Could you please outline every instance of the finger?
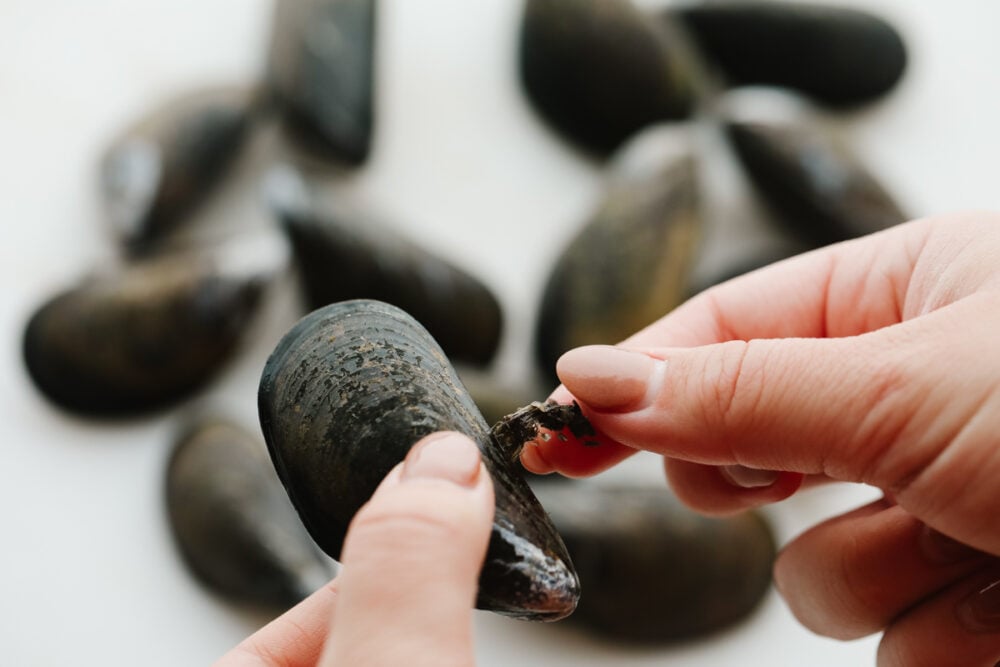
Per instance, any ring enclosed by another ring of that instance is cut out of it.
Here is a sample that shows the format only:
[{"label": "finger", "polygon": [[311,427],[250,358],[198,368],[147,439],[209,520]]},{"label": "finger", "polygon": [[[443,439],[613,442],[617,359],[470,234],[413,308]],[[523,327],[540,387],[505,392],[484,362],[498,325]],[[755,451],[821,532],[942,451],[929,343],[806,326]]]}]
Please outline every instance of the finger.
[{"label": "finger", "polygon": [[994,667],[1000,660],[1000,564],[994,564],[983,571],[972,575],[910,611],[895,621],[885,633],[878,649],[877,660],[878,667]]},{"label": "finger", "polygon": [[[783,261],[724,283],[699,295],[622,343],[629,347],[690,347],[757,338],[849,336],[899,322],[915,260],[931,232],[926,220],[898,226],[875,236],[831,246]],[[541,443],[525,452],[524,465],[540,474],[554,470],[575,476],[595,474],[626,458],[627,449],[609,447],[587,452],[553,443]],[[552,396],[563,403],[574,399],[563,386]]]},{"label": "finger", "polygon": [[[547,439],[539,438],[533,441],[526,443],[521,453],[521,462],[526,469],[537,474],[549,474],[557,470],[566,477],[584,477],[596,474],[613,466],[635,454],[637,450],[630,448],[600,434],[585,441],[570,437],[561,438],[546,434]],[[562,404],[570,404],[574,399],[565,388],[560,386],[548,398]]]},{"label": "finger", "polygon": [[345,542],[337,614],[339,619],[323,657],[321,665],[463,665],[472,663],[472,611],[477,589],[477,583],[491,529],[494,506],[492,485],[473,442],[461,434],[452,433],[429,436],[415,445],[404,462],[391,473],[351,523]]},{"label": "finger", "polygon": [[215,663],[213,667],[312,667],[316,665],[327,637],[338,593],[338,580],[334,580],[262,628],[242,642]]},{"label": "finger", "polygon": [[783,549],[775,565],[775,582],[793,613],[803,625],[820,634],[840,639],[855,639],[881,630],[906,610],[978,569],[992,558],[928,528],[901,507],[880,500],[860,509],[819,524],[797,538]]},{"label": "finger", "polygon": [[679,499],[689,505],[696,505],[702,513],[713,515],[728,515],[784,500],[795,493],[803,485],[803,474],[797,473],[752,470],[738,467],[728,469],[667,458],[664,462],[667,479],[672,489]]}]

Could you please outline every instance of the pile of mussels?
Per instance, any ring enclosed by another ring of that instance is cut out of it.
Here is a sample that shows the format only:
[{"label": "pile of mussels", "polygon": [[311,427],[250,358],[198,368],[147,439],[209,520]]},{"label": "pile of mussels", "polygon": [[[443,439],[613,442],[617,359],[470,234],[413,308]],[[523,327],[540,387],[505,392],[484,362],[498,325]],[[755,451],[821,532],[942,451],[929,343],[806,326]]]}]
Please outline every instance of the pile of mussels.
[{"label": "pile of mussels", "polygon": [[[519,618],[551,621],[570,615],[602,635],[644,643],[687,637],[724,627],[752,610],[768,589],[775,542],[764,518],[753,513],[729,520],[702,519],[681,508],[666,492],[571,483],[525,482],[516,453],[542,430],[578,446],[593,433],[575,406],[525,405],[541,391],[495,401],[487,387],[474,400],[451,365],[486,368],[497,350],[504,324],[499,301],[479,279],[365,213],[325,199],[309,170],[286,166],[267,179],[268,201],[289,242],[310,313],[281,340],[262,372],[259,414],[273,469],[258,435],[223,418],[208,417],[188,426],[175,445],[165,478],[169,520],[181,555],[198,577],[219,592],[252,603],[288,607],[330,577],[329,562],[315,547],[337,558],[348,521],[417,438],[437,429],[460,430],[478,442],[497,490],[497,510],[477,606]],[[883,229],[907,217],[841,140],[818,128],[816,110],[794,118],[742,118],[728,89],[747,85],[780,87],[818,107],[841,109],[874,101],[898,83],[907,62],[903,41],[887,22],[863,11],[811,4],[725,0],[643,11],[627,0],[525,0],[518,44],[519,70],[526,98],[559,135],[599,161],[610,155],[604,199],[555,263],[538,307],[535,355],[548,380],[560,353],[581,344],[618,342],[714,281],[693,278],[707,224],[694,127],[714,127],[724,136],[786,240],[763,257],[742,257],[722,273],[730,276],[800,250]],[[363,169],[375,127],[377,0],[277,0],[266,77],[257,87],[228,86],[192,92],[141,119],[110,146],[100,166],[101,193],[125,258],[122,265],[55,295],[33,314],[23,335],[24,362],[38,390],[61,408],[101,419],[149,414],[196,395],[234,356],[267,288],[283,267],[246,270],[228,248],[177,249],[176,235],[193,210],[221,183],[250,134],[277,123],[306,165],[326,160],[347,169]],[[645,131],[672,122],[673,132]]]}]

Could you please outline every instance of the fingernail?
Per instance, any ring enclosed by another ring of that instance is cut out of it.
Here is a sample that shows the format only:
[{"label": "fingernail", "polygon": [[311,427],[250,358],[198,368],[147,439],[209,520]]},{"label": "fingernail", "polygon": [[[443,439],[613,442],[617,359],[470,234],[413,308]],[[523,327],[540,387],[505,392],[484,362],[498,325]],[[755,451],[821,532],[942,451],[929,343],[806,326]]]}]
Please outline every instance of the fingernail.
[{"label": "fingernail", "polygon": [[978,588],[959,602],[956,608],[956,614],[959,620],[966,629],[972,632],[979,633],[995,632],[1000,630],[1000,579],[995,579],[986,585]]},{"label": "fingernail", "polygon": [[918,543],[921,551],[930,562],[937,564],[950,564],[959,562],[982,554],[983,553],[973,548],[924,525],[918,536]]},{"label": "fingernail", "polygon": [[739,465],[730,465],[720,467],[720,472],[729,482],[735,486],[748,489],[769,487],[773,485],[779,478],[780,474],[778,471],[754,469]]},{"label": "fingernail", "polygon": [[521,454],[521,462],[524,468],[533,473],[543,475],[551,474],[555,469],[546,461],[539,448],[535,442],[529,442],[524,445]]},{"label": "fingernail", "polygon": [[478,448],[469,438],[458,433],[449,432],[430,436],[413,447],[406,457],[401,476],[402,480],[423,479],[436,479],[449,481],[461,486],[470,487],[475,486],[480,470],[480,456]]},{"label": "fingernail", "polygon": [[565,353],[557,362],[557,373],[561,381],[577,399],[593,409],[601,411],[615,411],[629,408],[636,409],[645,405],[658,387],[666,362],[654,359],[645,354],[616,347],[595,345],[577,348]]}]

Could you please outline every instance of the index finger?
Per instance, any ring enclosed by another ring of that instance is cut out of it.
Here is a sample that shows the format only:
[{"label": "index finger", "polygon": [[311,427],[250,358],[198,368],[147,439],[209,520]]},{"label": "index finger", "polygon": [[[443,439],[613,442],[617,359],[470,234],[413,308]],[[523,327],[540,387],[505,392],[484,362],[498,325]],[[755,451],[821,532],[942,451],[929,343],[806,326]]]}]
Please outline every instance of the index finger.
[{"label": "index finger", "polygon": [[[634,349],[653,347],[693,347],[735,340],[802,337],[815,338],[853,336],[897,323],[907,316],[907,299],[914,268],[931,232],[930,220],[911,222],[874,235],[826,247],[773,264],[707,290],[619,344]],[[631,455],[635,450],[605,437],[597,447],[557,440],[539,441],[525,448],[521,462],[530,470],[540,473],[559,471],[571,476],[586,476],[605,470]],[[567,404],[574,398],[562,385],[550,397],[558,402]]]}]

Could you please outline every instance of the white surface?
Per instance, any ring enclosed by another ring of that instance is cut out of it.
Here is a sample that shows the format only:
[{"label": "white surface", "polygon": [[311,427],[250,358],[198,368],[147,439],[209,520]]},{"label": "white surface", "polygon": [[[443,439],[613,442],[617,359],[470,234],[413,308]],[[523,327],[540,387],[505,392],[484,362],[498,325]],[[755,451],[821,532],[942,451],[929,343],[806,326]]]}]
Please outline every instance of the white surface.
[{"label": "white surface", "polygon": [[[164,96],[204,82],[252,80],[262,64],[270,6],[263,0],[95,0],[83,4],[0,0],[0,204],[3,300],[0,304],[0,443],[0,505],[5,531],[0,557],[0,663],[12,665],[205,665],[264,621],[239,612],[200,588],[182,567],[169,540],[161,504],[162,475],[169,441],[185,406],[160,417],[116,425],[78,420],[54,410],[31,387],[20,362],[20,334],[26,319],[39,302],[112,254],[95,196],[95,163],[102,148],[122,125]],[[500,372],[513,377],[521,366],[535,301],[553,256],[598,195],[599,171],[553,137],[529,110],[516,85],[512,47],[519,4],[514,0],[394,0],[383,11],[378,130],[373,160],[345,186],[355,195],[412,228],[497,288],[514,325],[504,345]],[[911,45],[912,63],[904,83],[887,101],[844,122],[856,145],[916,215],[970,207],[1000,208],[997,170],[1000,41],[995,39],[1000,7],[986,0],[881,1],[861,3],[896,19]],[[480,613],[477,618],[480,665],[872,665],[877,637],[846,644],[817,638],[797,625],[774,594],[751,622],[702,642],[654,651],[628,650],[599,643],[562,628],[519,623]],[[273,301],[243,356],[211,387],[206,400],[255,424],[255,384],[265,355],[297,315],[295,301],[281,295]],[[829,489],[802,495],[774,509],[783,538],[865,495],[865,491]],[[236,211],[231,222],[263,218],[248,187],[224,192],[205,211]]]}]

